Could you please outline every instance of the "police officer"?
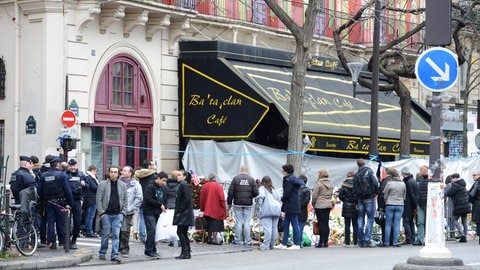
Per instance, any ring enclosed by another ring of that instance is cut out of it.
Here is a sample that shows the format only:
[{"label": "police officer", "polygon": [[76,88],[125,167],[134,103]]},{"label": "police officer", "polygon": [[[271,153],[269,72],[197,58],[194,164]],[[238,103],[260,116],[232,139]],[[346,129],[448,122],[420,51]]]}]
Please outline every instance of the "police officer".
[{"label": "police officer", "polygon": [[82,198],[83,194],[82,190],[89,187],[86,179],[86,175],[82,172],[78,170],[77,165],[77,161],[74,159],[70,159],[68,162],[68,168],[66,172],[69,179],[70,184],[74,201],[72,208],[73,225],[72,234],[72,238],[70,244],[70,249],[77,249],[76,240],[78,238],[80,231],[82,211]]},{"label": "police officer", "polygon": [[73,196],[67,175],[62,171],[60,169],[60,163],[61,161],[59,157],[53,157],[50,162],[51,169],[43,174],[40,179],[38,187],[40,198],[46,200],[46,208],[48,224],[48,239],[51,244],[50,249],[57,249],[55,229],[55,224],[57,224],[57,232],[59,245],[64,245],[65,241],[65,223],[66,215],[65,211],[61,211],[68,205],[74,205]]},{"label": "police officer", "polygon": [[37,196],[37,190],[36,192],[37,183],[34,175],[32,171],[32,159],[28,156],[20,156],[20,168],[15,171],[11,176],[10,185],[10,190],[12,191],[16,204],[21,204],[21,208],[22,218],[27,222],[30,218],[31,214],[30,205],[30,201],[36,202]]}]

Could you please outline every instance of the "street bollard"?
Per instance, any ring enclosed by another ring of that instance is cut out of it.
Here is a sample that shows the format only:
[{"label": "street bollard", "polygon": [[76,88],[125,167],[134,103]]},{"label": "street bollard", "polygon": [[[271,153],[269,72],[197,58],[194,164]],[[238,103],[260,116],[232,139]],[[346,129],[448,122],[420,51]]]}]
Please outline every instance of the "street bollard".
[{"label": "street bollard", "polygon": [[66,210],[65,231],[64,248],[66,253],[69,253],[70,247],[70,228],[71,210],[70,210],[71,208],[68,204],[65,208]]}]

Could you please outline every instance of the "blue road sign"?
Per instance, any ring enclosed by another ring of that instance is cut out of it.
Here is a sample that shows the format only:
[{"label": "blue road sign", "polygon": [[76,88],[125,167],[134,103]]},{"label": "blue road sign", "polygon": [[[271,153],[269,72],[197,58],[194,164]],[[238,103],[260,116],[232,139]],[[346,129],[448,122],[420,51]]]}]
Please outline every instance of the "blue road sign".
[{"label": "blue road sign", "polygon": [[442,47],[434,47],[423,52],[417,59],[415,67],[415,74],[420,84],[425,88],[431,91],[440,92],[450,89],[456,82],[458,77],[458,63],[457,56],[451,51]]}]

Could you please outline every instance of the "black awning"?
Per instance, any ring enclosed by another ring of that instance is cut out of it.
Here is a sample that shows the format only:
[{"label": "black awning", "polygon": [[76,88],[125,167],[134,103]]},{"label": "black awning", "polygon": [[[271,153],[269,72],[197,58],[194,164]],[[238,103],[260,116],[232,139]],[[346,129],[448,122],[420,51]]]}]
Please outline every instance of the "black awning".
[{"label": "black awning", "polygon": [[[284,65],[274,65],[221,58],[201,58],[198,54],[194,57],[181,57],[179,61],[180,79],[180,90],[182,113],[181,124],[182,136],[192,138],[233,139],[247,139],[261,122],[269,120],[266,116],[269,111],[281,115],[282,121],[288,124],[292,69]],[[370,95],[352,96],[353,87],[350,78],[339,73],[309,70],[306,77],[303,132],[310,136],[313,144],[311,150],[321,152],[353,153],[364,154],[368,153],[370,126]],[[379,101],[378,137],[380,154],[394,155],[398,154],[401,111],[398,97],[393,93],[386,95],[380,92]],[[428,155],[430,132],[430,124],[412,109],[411,140],[411,155]],[[339,63],[334,61],[322,63],[322,67]],[[359,86],[358,91],[369,91]]]}]

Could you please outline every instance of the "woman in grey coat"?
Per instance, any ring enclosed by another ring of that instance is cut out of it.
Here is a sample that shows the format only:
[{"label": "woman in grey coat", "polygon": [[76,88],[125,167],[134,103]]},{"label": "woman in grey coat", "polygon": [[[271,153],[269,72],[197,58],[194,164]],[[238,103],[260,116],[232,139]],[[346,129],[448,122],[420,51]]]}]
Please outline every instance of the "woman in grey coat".
[{"label": "woman in grey coat", "polygon": [[398,241],[400,230],[400,222],[403,214],[404,208],[404,201],[406,197],[406,186],[396,170],[392,168],[386,168],[386,173],[391,176],[391,180],[387,182],[383,191],[383,195],[385,200],[385,212],[386,216],[385,225],[385,242],[382,246],[388,247],[390,243],[390,236],[392,232],[392,223],[393,225],[393,247],[400,247]]}]

